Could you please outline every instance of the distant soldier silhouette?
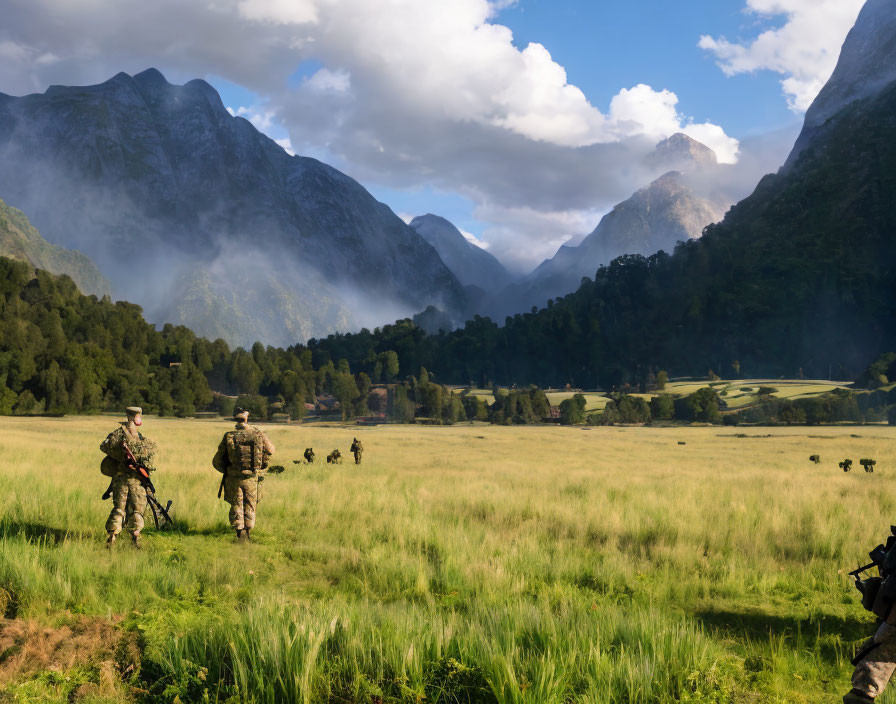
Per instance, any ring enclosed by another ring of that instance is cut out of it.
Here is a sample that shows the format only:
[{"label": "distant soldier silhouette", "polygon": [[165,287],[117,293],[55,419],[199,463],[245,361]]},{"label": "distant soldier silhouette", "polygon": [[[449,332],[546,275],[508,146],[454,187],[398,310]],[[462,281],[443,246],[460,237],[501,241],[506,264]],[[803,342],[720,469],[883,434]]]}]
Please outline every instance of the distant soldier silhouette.
[{"label": "distant soldier silhouette", "polygon": [[361,442],[357,438],[353,438],[353,442],[350,449],[354,456],[355,464],[360,466],[362,457],[363,449]]},{"label": "distant soldier silhouette", "polygon": [[144,526],[144,514],[147,504],[147,491],[131,466],[132,458],[152,470],[156,444],[141,434],[138,429],[142,424],[142,407],[127,407],[126,412],[127,419],[102,442],[100,450],[108,456],[102,463],[101,471],[112,478],[111,484],[113,507],[106,523],[107,539],[107,547],[112,547],[123,527],[131,533],[132,541],[135,547],[140,547],[140,534]]},{"label": "distant soldier silhouette", "polygon": [[328,464],[332,464],[341,463],[342,459],[341,453],[338,449],[334,449],[327,457],[326,460]]},{"label": "distant soldier silhouette", "polygon": [[273,455],[275,448],[263,431],[248,424],[249,412],[238,408],[233,415],[237,427],[223,436],[212,462],[213,466],[224,475],[222,479],[222,487],[225,499],[231,506],[229,513],[230,524],[235,529],[237,540],[250,541],[250,532],[256,523],[256,507],[260,497],[259,485],[263,481],[269,458]]},{"label": "distant soldier silhouette", "polygon": [[304,458],[307,463],[310,464],[314,463],[315,459],[315,454],[312,447],[311,449],[310,447],[305,450],[304,454]]}]

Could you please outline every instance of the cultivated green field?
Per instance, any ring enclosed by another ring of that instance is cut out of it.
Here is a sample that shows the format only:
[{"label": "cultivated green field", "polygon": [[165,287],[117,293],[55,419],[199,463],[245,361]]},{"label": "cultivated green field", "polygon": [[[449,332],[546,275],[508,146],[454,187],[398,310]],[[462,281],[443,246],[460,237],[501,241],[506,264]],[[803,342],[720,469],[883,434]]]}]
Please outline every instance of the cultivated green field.
[{"label": "cultivated green field", "polygon": [[[631,395],[648,400],[660,393],[671,394],[677,396],[686,396],[710,385],[719,393],[727,409],[740,409],[760,402],[762,398],[758,393],[760,388],[764,387],[776,389],[770,396],[790,400],[815,396],[827,393],[837,388],[850,388],[851,384],[832,381],[752,379],[747,380],[720,380],[713,382],[705,380],[681,380],[668,382],[663,391],[643,394],[637,393]],[[558,406],[564,400],[571,398],[577,393],[582,393],[586,400],[586,412],[603,411],[610,398],[602,392],[587,391],[583,392],[550,390],[545,393],[551,406]],[[490,406],[494,401],[494,395],[490,389],[472,388],[467,393],[480,399]],[[461,386],[452,390],[457,394],[465,390]]]},{"label": "cultivated green field", "polygon": [[[162,500],[173,499],[179,529],[168,534],[147,530],[142,552],[123,544],[110,553],[103,548],[106,480],[98,471],[99,443],[116,421],[104,418],[31,419],[0,417],[0,604],[7,618],[0,633],[0,701],[31,702],[383,702],[618,703],[693,702],[833,702],[847,687],[852,647],[873,628],[845,574],[881,539],[896,514],[896,427],[765,428],[736,433],[729,428],[381,427],[270,426],[286,474],[268,478],[253,545],[235,544],[226,522],[226,505],[215,498],[219,476],[208,464],[225,422],[147,419],[144,429],[161,447],[156,483]],[[346,453],[353,434],[363,438],[365,464],[307,468],[291,464],[309,444],[321,455],[338,445]],[[836,463],[845,457],[876,457],[879,471],[842,473]],[[822,455],[821,466],[807,462],[813,452]]]}]

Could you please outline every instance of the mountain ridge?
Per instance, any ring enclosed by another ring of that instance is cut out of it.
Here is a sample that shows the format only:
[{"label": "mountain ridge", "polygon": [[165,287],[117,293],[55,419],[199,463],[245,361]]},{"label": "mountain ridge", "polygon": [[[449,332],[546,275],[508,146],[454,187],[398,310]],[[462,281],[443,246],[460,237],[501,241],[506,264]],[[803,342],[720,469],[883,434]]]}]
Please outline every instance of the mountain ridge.
[{"label": "mountain ridge", "polygon": [[446,265],[464,286],[475,286],[485,291],[492,291],[506,284],[511,278],[506,269],[494,255],[468,241],[454,224],[439,215],[427,214],[413,218],[409,224],[425,240],[434,247]]}]

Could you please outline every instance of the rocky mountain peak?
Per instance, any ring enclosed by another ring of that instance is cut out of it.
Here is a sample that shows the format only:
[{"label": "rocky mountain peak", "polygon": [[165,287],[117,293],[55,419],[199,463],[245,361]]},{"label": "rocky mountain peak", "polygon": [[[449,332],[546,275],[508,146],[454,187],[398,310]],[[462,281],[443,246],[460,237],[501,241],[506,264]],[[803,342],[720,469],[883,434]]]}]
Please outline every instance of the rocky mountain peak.
[{"label": "rocky mountain peak", "polygon": [[709,166],[714,166],[718,163],[716,155],[712,149],[682,133],[677,133],[658,143],[654,151],[647,158],[648,163],[651,167],[680,171],[690,171]]}]

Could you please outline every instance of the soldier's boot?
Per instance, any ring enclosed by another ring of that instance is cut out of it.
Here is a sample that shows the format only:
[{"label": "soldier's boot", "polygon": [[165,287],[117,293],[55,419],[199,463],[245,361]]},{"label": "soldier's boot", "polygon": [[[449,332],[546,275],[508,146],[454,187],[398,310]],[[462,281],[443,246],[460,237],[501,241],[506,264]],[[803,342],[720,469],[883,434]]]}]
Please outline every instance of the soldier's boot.
[{"label": "soldier's boot", "polygon": [[243,529],[236,529],[236,539],[240,542],[244,542],[248,540],[248,532]]},{"label": "soldier's boot", "polygon": [[244,535],[246,543],[251,541],[250,531],[249,527],[244,529]]},{"label": "soldier's boot", "polygon": [[140,540],[140,536],[139,533],[132,533],[131,536],[133,546],[137,549],[142,549],[142,544]]},{"label": "soldier's boot", "polygon": [[843,697],[843,704],[874,704],[875,699],[857,689],[853,689]]},{"label": "soldier's boot", "polygon": [[109,532],[106,542],[106,548],[111,550],[116,540],[116,534],[112,532]]}]

